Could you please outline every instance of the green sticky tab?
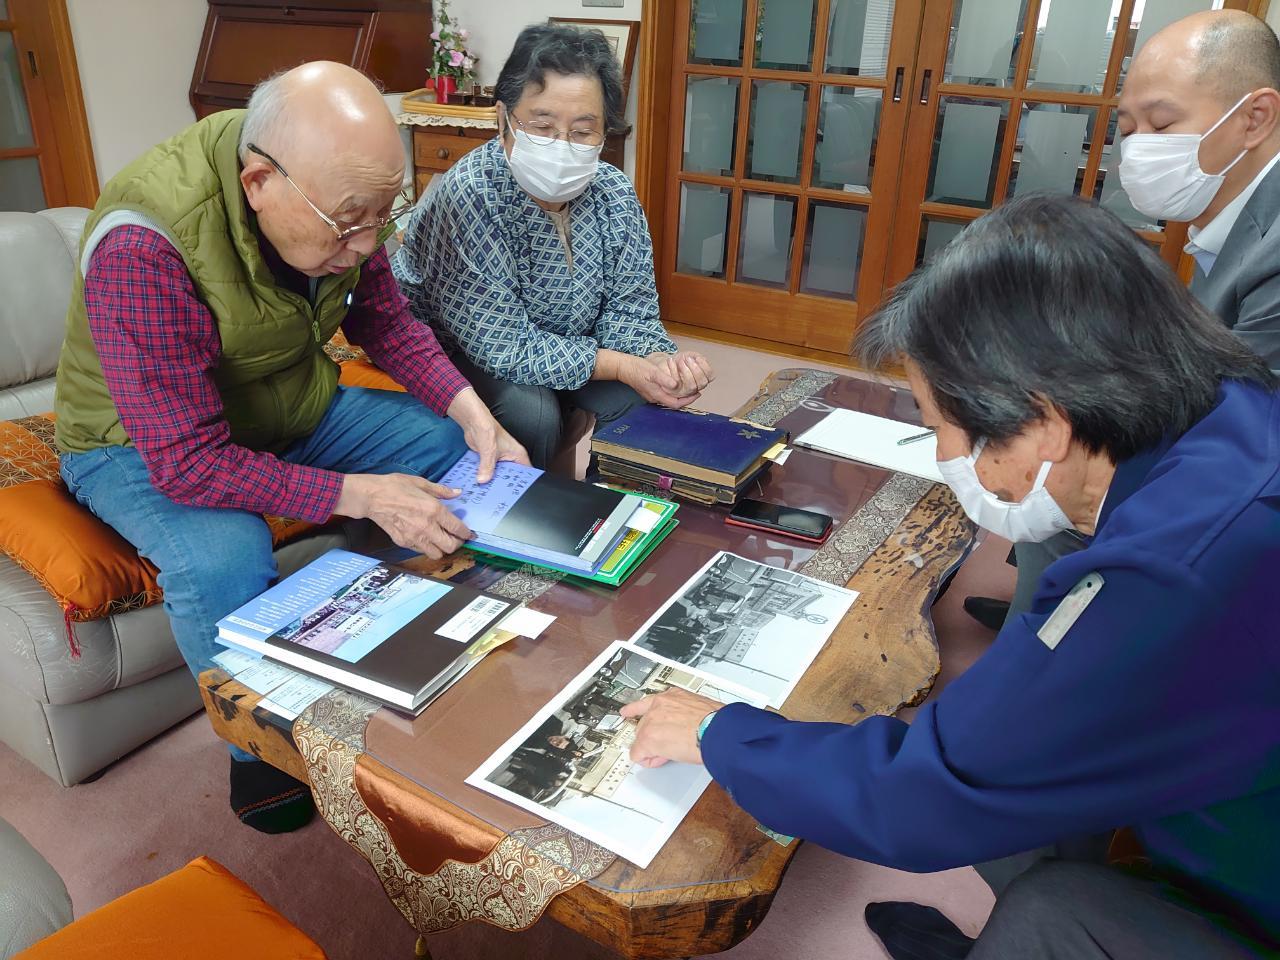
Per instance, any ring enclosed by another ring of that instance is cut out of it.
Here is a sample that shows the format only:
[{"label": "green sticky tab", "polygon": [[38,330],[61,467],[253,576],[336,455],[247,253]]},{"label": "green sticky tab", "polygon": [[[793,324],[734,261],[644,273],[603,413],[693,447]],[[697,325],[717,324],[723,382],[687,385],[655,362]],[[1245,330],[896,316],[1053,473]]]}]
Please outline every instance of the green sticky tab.
[{"label": "green sticky tab", "polygon": [[780,845],[785,847],[791,844],[795,838],[775,832],[760,824],[757,824],[757,829],[766,835]]}]

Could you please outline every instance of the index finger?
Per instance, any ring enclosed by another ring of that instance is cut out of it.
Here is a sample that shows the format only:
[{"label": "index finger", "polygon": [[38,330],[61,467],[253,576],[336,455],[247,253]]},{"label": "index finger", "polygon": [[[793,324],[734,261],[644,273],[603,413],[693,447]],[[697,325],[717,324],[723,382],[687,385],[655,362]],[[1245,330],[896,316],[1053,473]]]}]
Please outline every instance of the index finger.
[{"label": "index finger", "polygon": [[648,695],[640,700],[626,705],[619,711],[620,716],[625,719],[630,719],[642,717],[648,713],[656,701],[655,695]]},{"label": "index finger", "polygon": [[471,540],[473,533],[464,522],[448,509],[444,508],[437,525],[445,532],[463,541]]}]

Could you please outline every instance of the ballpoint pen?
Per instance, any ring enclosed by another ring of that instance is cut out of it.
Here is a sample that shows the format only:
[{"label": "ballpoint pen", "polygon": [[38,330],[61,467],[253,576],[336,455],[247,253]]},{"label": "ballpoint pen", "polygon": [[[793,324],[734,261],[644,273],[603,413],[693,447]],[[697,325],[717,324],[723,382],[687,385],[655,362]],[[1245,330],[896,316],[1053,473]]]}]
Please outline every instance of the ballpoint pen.
[{"label": "ballpoint pen", "polygon": [[921,433],[906,437],[897,441],[897,445],[903,445],[926,439],[935,435],[935,430],[928,430]]}]

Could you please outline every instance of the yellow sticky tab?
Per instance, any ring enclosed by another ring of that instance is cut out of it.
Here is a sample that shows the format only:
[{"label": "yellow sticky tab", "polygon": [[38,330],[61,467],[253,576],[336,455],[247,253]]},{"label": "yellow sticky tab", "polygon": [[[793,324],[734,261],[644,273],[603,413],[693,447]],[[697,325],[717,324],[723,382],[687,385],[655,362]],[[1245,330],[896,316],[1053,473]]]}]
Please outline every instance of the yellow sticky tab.
[{"label": "yellow sticky tab", "polygon": [[1105,584],[1104,578],[1097,572],[1091,572],[1084,577],[1072,588],[1037,632],[1037,636],[1050,650],[1054,650],[1097,595]]}]

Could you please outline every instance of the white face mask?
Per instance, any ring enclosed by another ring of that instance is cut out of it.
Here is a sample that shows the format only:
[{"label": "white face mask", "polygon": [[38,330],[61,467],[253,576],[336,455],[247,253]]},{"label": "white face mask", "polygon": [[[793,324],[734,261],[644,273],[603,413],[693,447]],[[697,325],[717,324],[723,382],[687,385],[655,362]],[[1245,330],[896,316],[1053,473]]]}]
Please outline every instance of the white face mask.
[{"label": "white face mask", "polygon": [[581,152],[564,140],[558,139],[546,146],[534,143],[524,131],[508,121],[508,127],[513,133],[513,145],[509,159],[511,170],[518,184],[533,197],[549,203],[561,203],[574,199],[585,191],[597,173],[601,146]]},{"label": "white face mask", "polygon": [[1014,503],[1003,501],[983,486],[976,471],[976,462],[985,444],[985,440],[979,440],[970,455],[938,462],[939,471],[956,496],[969,518],[975,523],[1014,542],[1041,542],[1059,532],[1072,528],[1072,524],[1043,485],[1053,464],[1048,460],[1042,464],[1031,490],[1021,501]]},{"label": "white face mask", "polygon": [[1204,134],[1131,134],[1123,140],[1119,174],[1122,186],[1134,208],[1146,216],[1159,220],[1191,221],[1204,212],[1222,185],[1226,174],[1248,151],[1244,150],[1219,174],[1208,174],[1200,167],[1198,154],[1201,143],[1254,94],[1248,93]]}]

